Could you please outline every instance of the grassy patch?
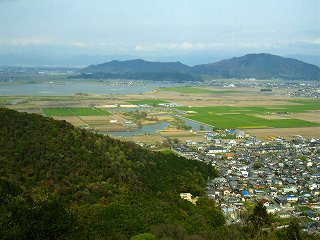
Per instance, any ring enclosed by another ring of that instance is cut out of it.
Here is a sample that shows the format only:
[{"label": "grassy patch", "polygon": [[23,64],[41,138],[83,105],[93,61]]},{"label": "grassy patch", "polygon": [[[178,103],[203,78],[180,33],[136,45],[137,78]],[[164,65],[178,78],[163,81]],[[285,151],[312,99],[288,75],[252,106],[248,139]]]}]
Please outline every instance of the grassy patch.
[{"label": "grassy patch", "polygon": [[176,92],[186,94],[222,94],[237,93],[237,91],[224,90],[218,91],[208,89],[192,87],[170,87],[168,88],[162,88],[161,91],[168,92]]},{"label": "grassy patch", "polygon": [[297,206],[295,207],[302,211],[312,210],[310,207],[306,206]]},{"label": "grassy patch", "polygon": [[104,110],[91,108],[44,108],[43,111],[47,116],[101,116],[110,115],[110,113]]}]

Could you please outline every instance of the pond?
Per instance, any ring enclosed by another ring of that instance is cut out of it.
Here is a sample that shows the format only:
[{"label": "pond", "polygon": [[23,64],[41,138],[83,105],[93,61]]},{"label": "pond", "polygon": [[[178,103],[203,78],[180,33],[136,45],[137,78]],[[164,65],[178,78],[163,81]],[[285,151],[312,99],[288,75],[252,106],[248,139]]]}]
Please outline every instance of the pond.
[{"label": "pond", "polygon": [[158,122],[160,123],[152,124],[148,124],[134,130],[134,131],[116,132],[102,132],[105,134],[115,136],[120,136],[124,137],[137,135],[146,134],[155,134],[155,132],[161,130],[166,129],[169,125],[169,123],[167,122]]}]

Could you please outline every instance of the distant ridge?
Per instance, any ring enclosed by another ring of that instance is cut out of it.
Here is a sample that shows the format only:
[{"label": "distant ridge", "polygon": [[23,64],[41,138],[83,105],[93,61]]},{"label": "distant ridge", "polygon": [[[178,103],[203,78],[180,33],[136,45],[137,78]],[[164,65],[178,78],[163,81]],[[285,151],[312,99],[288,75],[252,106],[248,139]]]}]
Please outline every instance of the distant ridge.
[{"label": "distant ridge", "polygon": [[120,61],[115,60],[105,63],[96,65],[92,65],[84,69],[85,72],[89,72],[94,73],[100,72],[117,74],[130,73],[143,73],[166,72],[172,72],[170,71],[178,72],[182,72],[189,71],[190,67],[179,62],[152,62],[139,59],[134,60]]},{"label": "distant ridge", "polygon": [[139,59],[134,60],[120,61],[114,60],[106,63],[95,65],[91,65],[88,67],[80,70],[79,72],[83,73],[78,77],[87,79],[90,78],[106,79],[110,78],[137,79],[141,79],[165,81],[202,81],[201,77],[192,73],[190,67],[179,62],[152,62]]},{"label": "distant ridge", "polygon": [[245,78],[268,79],[304,80],[320,80],[320,69],[318,66],[306,63],[295,59],[282,57],[264,53],[258,54],[250,54],[240,57],[236,57],[213,63],[198,65],[191,67],[179,62],[152,62],[139,59],[124,61],[112,61],[96,65],[92,65],[79,71],[81,73],[77,78],[104,78],[125,78],[132,77],[132,79],[166,80],[193,81],[198,81],[205,75],[216,78],[236,78],[241,79]]},{"label": "distant ridge", "polygon": [[263,79],[278,78],[294,80],[320,80],[320,67],[300,61],[295,59],[282,57],[264,53],[259,54],[250,54],[240,57],[236,57],[229,59],[220,61],[215,63],[199,65],[193,67],[193,72],[217,77],[230,78],[252,78]]}]

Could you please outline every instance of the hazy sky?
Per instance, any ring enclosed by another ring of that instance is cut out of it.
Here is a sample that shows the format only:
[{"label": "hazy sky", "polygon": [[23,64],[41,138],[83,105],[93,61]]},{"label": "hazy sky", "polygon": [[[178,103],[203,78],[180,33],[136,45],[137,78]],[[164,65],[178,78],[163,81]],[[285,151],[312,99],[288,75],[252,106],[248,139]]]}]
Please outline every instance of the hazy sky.
[{"label": "hazy sky", "polygon": [[157,55],[169,55],[191,53],[241,52],[268,52],[278,54],[298,54],[320,55],[320,0],[76,0],[0,0],[0,54],[32,52],[44,52],[55,54],[73,54],[77,53],[96,54],[130,54],[138,56]]}]

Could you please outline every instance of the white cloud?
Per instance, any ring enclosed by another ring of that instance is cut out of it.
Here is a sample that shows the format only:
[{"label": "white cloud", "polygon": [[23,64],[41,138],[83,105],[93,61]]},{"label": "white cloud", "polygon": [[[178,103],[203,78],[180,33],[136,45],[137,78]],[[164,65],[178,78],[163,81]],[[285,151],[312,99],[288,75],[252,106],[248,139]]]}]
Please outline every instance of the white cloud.
[{"label": "white cloud", "polygon": [[320,45],[320,38],[316,38],[314,39],[306,40],[305,42],[310,44],[319,45]]},{"label": "white cloud", "polygon": [[68,45],[75,46],[73,47],[78,47],[82,48],[86,46],[87,45],[82,42],[72,42],[66,45]]},{"label": "white cloud", "polygon": [[71,46],[81,48],[86,47],[86,44],[82,42],[76,41],[68,42],[49,40],[43,39],[39,39],[33,38],[35,39],[16,39],[4,40],[0,40],[0,45],[5,46],[19,46],[23,47],[28,46]]},{"label": "white cloud", "polygon": [[183,42],[181,43],[177,43],[155,44],[147,44],[143,45],[141,44],[134,47],[134,50],[140,52],[150,52],[154,51],[173,50],[191,51],[212,50],[222,49],[229,48],[250,48],[257,49],[265,47],[270,47],[270,45],[268,44],[258,43],[260,44],[254,43],[226,43],[228,42],[220,43],[197,43]]},{"label": "white cloud", "polygon": [[195,44],[188,42],[184,42],[180,43],[173,43],[155,44],[151,44],[139,45],[135,46],[134,50],[139,51],[145,52],[152,51],[171,50],[196,50],[207,49],[211,48],[210,44],[199,43]]}]

